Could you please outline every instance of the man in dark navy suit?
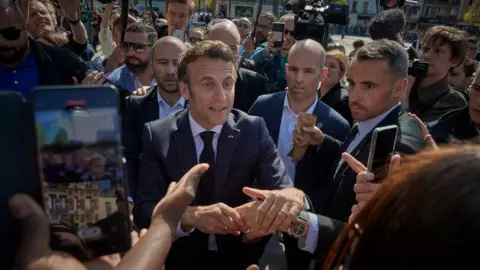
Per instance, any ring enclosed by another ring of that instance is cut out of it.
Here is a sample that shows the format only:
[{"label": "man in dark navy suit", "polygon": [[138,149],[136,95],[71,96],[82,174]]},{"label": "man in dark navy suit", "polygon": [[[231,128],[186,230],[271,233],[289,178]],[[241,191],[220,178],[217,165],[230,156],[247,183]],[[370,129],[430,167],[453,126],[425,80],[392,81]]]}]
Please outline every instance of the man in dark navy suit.
[{"label": "man in dark navy suit", "polygon": [[[187,51],[182,58],[178,66],[179,87],[183,97],[189,101],[189,109],[174,113],[168,117],[145,124],[142,139],[142,151],[140,157],[140,167],[134,216],[135,223],[140,228],[148,228],[154,207],[165,195],[171,182],[177,181],[197,163],[207,163],[211,166],[202,177],[193,203],[185,212],[178,227],[176,239],[170,251],[165,265],[166,269],[244,269],[251,264],[257,264],[265,246],[264,242],[245,243],[240,231],[250,240],[251,228],[258,231],[254,226],[245,228],[245,224],[251,224],[252,217],[258,217],[262,228],[258,234],[276,231],[294,220],[303,207],[305,196],[303,192],[294,188],[262,118],[248,115],[240,110],[232,109],[234,101],[236,70],[235,57],[230,47],[219,41],[203,41]],[[267,190],[262,201],[252,202],[243,192],[254,185]],[[238,207],[253,205],[253,215],[244,214]]]},{"label": "man in dark navy suit", "polygon": [[[294,186],[307,194],[311,201],[314,209],[320,207],[329,184],[327,180],[333,160],[333,153],[325,151],[318,155],[316,147],[309,147],[304,156],[299,162],[293,162],[289,154],[293,146],[293,135],[298,119],[298,113],[305,112],[317,116],[316,126],[326,133],[338,140],[343,141],[349,133],[349,124],[340,114],[318,99],[317,91],[319,84],[328,71],[325,67],[325,52],[322,46],[318,42],[308,39],[297,42],[290,50],[288,62],[286,66],[286,74],[288,90],[268,95],[260,96],[250,110],[249,114],[263,117],[273,140],[276,144],[289,176],[294,182]],[[297,241],[291,237],[284,236],[288,269],[308,269],[312,256],[308,252],[302,251],[298,248]]]}]

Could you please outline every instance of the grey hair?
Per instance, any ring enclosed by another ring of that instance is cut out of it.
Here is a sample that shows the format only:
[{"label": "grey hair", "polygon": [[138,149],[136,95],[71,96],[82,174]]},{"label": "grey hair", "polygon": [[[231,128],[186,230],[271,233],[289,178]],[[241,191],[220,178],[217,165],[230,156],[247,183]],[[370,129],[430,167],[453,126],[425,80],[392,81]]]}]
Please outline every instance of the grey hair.
[{"label": "grey hair", "polygon": [[379,60],[383,60],[387,61],[389,66],[390,72],[394,74],[400,78],[406,78],[408,75],[409,60],[408,55],[405,49],[397,42],[385,39],[381,39],[379,40],[375,40],[365,45],[356,51],[353,57],[358,61]]}]

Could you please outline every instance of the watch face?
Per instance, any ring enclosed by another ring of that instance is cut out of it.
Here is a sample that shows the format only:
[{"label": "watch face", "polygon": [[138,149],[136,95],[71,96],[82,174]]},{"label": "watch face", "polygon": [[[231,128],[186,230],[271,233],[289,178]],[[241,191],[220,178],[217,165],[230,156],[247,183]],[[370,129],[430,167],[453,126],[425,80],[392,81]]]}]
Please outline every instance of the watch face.
[{"label": "watch face", "polygon": [[291,227],[290,228],[289,233],[293,236],[297,238],[303,237],[307,232],[308,227],[308,223],[304,221],[298,220],[297,220],[293,222]]}]

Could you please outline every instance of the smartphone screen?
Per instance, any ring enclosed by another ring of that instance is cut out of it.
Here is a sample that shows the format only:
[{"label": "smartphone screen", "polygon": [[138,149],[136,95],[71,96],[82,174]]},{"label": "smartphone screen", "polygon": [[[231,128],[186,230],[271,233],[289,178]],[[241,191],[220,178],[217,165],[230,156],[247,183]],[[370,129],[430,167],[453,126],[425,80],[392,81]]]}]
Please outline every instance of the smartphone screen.
[{"label": "smartphone screen", "polygon": [[396,139],[398,127],[394,125],[389,126],[381,127],[375,129],[372,134],[372,138],[367,166],[368,171],[373,172],[383,169],[385,165],[390,163],[391,156],[393,155],[396,143]]},{"label": "smartphone screen", "polygon": [[185,35],[185,30],[180,28],[174,28],[172,33],[173,36],[179,39],[183,42],[185,42],[186,34]]},{"label": "smartphone screen", "polygon": [[275,48],[281,49],[283,47],[283,43],[285,28],[285,24],[281,22],[274,22],[272,26],[272,30],[274,43]]},{"label": "smartphone screen", "polygon": [[98,256],[128,251],[130,243],[129,205],[123,175],[118,106],[118,95],[115,89],[110,87],[74,87],[68,88],[43,89],[34,91],[32,99],[33,103],[36,135],[46,208],[51,224],[67,224],[78,231],[78,236],[85,245],[84,247],[91,256]]}]

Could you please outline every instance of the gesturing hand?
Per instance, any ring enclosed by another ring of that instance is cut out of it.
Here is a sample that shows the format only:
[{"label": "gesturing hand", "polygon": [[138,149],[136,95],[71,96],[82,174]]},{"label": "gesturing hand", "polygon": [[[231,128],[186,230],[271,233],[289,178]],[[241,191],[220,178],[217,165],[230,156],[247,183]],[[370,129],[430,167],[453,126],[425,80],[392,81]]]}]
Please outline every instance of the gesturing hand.
[{"label": "gesturing hand", "polygon": [[202,174],[208,171],[209,165],[204,163],[195,166],[191,169],[182,177],[178,183],[172,182],[169,187],[167,193],[161,201],[156,206],[152,215],[152,223],[157,221],[166,223],[170,229],[173,239],[175,235],[177,226],[189,204],[192,202],[195,197],[196,191]]},{"label": "gesturing hand", "polygon": [[263,200],[263,201],[259,207],[256,219],[257,224],[260,228],[260,232],[266,234],[272,233],[280,229],[284,230],[289,228],[291,224],[296,218],[298,214],[303,208],[305,199],[305,194],[300,190],[293,188],[287,188],[280,190],[268,191],[270,190],[260,190],[248,187],[244,187],[243,192],[247,195],[252,198]]},{"label": "gesturing hand", "polygon": [[[345,161],[357,174],[356,183],[354,186],[354,191],[356,194],[357,205],[352,206],[352,216],[348,219],[351,220],[356,214],[374,195],[376,191],[380,188],[380,184],[370,182],[375,179],[375,175],[372,173],[367,171],[367,168],[363,164],[348,153],[343,153],[342,157]],[[398,155],[393,155],[390,162],[389,172],[393,171],[399,167],[401,157]]]},{"label": "gesturing hand", "polygon": [[218,203],[207,206],[199,206],[190,208],[191,213],[186,215],[187,217],[184,223],[188,224],[196,228],[205,233],[220,234],[233,234],[238,236],[243,229],[244,225],[243,221],[239,213],[232,208],[223,203]]},{"label": "gesturing hand", "polygon": [[[80,84],[83,85],[96,86],[103,85],[106,83],[107,79],[106,75],[102,72],[94,71],[92,71],[87,74],[87,75],[82,81]],[[74,84],[78,85],[79,84],[77,79],[74,76],[73,78]]]},{"label": "gesturing hand", "polygon": [[410,116],[416,120],[419,127],[420,127],[423,137],[424,137],[424,141],[426,145],[426,148],[436,150],[438,149],[438,147],[435,141],[429,132],[429,131],[425,123],[416,115],[415,114],[409,113],[409,117]]},{"label": "gesturing hand", "polygon": [[239,213],[241,217],[244,222],[244,234],[243,240],[247,242],[257,239],[261,237],[265,236],[265,233],[260,232],[260,227],[257,223],[256,220],[258,213],[258,209],[262,203],[262,201],[253,201],[239,206],[234,209]]}]

